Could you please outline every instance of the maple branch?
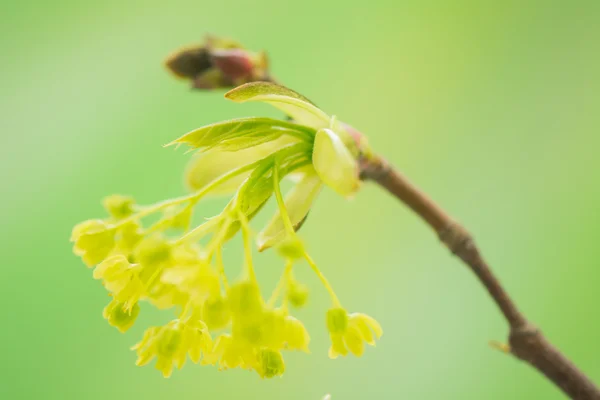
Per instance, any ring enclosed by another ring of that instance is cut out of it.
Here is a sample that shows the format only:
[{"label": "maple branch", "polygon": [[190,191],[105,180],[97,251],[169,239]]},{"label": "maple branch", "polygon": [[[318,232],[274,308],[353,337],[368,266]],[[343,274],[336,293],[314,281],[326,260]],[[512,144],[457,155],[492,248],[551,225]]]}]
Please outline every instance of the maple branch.
[{"label": "maple branch", "polygon": [[393,168],[383,158],[373,157],[361,161],[361,179],[375,182],[413,210],[418,215],[435,231],[442,242],[471,269],[486,289],[506,319],[510,328],[507,352],[532,366],[544,375],[573,400],[600,400],[600,391],[594,383],[554,346],[546,339],[538,328],[526,319],[483,259],[470,233],[453,219],[424,193],[399,172]]}]

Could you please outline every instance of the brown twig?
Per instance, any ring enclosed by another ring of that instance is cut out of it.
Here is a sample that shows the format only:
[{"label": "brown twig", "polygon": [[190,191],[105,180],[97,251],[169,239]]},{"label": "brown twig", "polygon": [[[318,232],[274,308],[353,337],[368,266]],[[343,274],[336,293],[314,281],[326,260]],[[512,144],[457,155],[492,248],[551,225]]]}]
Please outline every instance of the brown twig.
[{"label": "brown twig", "polygon": [[592,381],[543,336],[540,330],[527,320],[502,286],[482,257],[471,235],[425,194],[404,177],[401,173],[392,168],[384,159],[373,157],[362,161],[361,168],[361,179],[374,181],[409,207],[433,228],[442,242],[473,271],[479,280],[483,284],[509,324],[510,330],[508,338],[510,353],[519,359],[528,363],[542,373],[572,399],[583,400],[600,400],[600,391]]}]

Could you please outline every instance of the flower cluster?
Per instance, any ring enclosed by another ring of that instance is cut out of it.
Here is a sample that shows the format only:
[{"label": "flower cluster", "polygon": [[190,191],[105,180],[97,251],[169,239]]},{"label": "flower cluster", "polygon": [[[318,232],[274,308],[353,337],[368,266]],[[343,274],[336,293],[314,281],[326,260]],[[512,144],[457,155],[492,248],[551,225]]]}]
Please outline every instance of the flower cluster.
[{"label": "flower cluster", "polygon": [[[314,200],[324,184],[346,197],[353,195],[359,187],[358,160],[368,155],[366,144],[351,128],[326,114],[296,92],[275,84],[261,82],[244,85],[229,92],[226,97],[236,102],[263,101],[283,110],[291,117],[291,122],[265,118],[243,118],[210,125],[190,132],[169,144],[186,145],[199,150],[199,155],[192,159],[186,175],[191,194],[141,207],[132,197],[113,195],[104,200],[108,218],[82,222],[73,229],[74,250],[93,271],[93,277],[101,282],[112,297],[103,314],[109,324],[124,332],[133,326],[140,312],[140,302],[147,302],[160,309],[174,310],[176,318],[165,325],[148,328],[140,342],[132,348],[138,353],[137,365],[144,365],[156,358],[156,366],[167,378],[175,367],[181,368],[188,357],[195,363],[217,366],[221,369],[240,368],[256,371],[261,377],[268,378],[283,374],[285,367],[282,352],[287,351],[308,351],[310,337],[304,325],[290,314],[290,309],[304,306],[308,297],[308,287],[294,278],[293,268],[305,262],[317,275],[331,297],[332,307],[326,314],[326,325],[332,341],[330,358],[351,353],[359,357],[363,352],[365,343],[373,346],[383,332],[374,319],[363,314],[348,314],[325,277],[310,256],[296,232],[305,220]],[[253,238],[260,250],[274,247],[283,259],[284,266],[279,283],[268,298],[264,298],[254,270]],[[239,232],[243,237],[244,263],[242,275],[231,284],[227,278],[222,254],[224,245]],[[201,199],[213,194],[231,194],[231,199],[221,213],[194,227],[193,218],[196,206]],[[278,207],[274,216],[257,235],[253,231],[249,223],[271,197],[275,197]],[[281,192],[280,183],[286,177],[297,183],[285,198]]]}]

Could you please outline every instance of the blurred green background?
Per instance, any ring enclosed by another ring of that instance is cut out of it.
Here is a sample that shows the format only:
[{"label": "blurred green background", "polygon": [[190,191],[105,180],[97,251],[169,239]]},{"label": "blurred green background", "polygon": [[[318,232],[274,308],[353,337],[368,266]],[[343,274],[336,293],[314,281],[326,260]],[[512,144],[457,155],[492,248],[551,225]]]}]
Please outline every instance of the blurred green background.
[{"label": "blurred green background", "polygon": [[[68,238],[75,222],[104,215],[99,200],[109,193],[131,194],[143,204],[184,193],[181,172],[189,156],[160,146],[197,126],[235,116],[279,115],[265,105],[230,105],[220,94],[191,92],[186,84],[169,77],[160,62],[177,47],[201,41],[205,31],[241,39],[249,48],[269,50],[275,77],[368,134],[372,144],[473,231],[491,265],[530,318],[595,381],[600,382],[599,260],[600,147],[600,5],[599,1],[322,1],[243,0],[142,2],[4,1],[0,15],[0,43],[2,50],[0,112],[2,193],[2,238],[0,398],[7,399],[265,399],[318,400],[330,392],[333,400],[368,399],[560,399],[564,396],[531,368],[487,347],[488,339],[504,340],[507,329],[498,311],[467,269],[450,256],[418,218],[374,186],[369,185],[350,203],[324,190],[303,231],[310,250],[349,309],[369,313],[381,322],[386,333],[376,349],[369,348],[364,357],[328,360],[324,315],[328,299],[308,272],[299,274],[315,288],[308,308],[300,313],[312,334],[311,355],[289,354],[284,378],[265,381],[246,371],[222,372],[190,364],[166,381],[152,367],[134,367],[135,355],[128,350],[154,316],[150,311],[133,330],[122,336],[102,319],[101,312],[109,297],[72,251]],[[261,277],[272,285],[282,265],[270,254],[258,257]],[[224,204],[213,200],[204,207],[210,216]]]}]

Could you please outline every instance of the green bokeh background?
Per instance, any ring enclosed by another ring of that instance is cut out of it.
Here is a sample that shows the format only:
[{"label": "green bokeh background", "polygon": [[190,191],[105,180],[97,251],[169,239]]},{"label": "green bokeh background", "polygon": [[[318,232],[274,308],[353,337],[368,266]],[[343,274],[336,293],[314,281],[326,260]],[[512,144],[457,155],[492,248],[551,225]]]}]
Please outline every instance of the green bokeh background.
[{"label": "green bokeh background", "polygon": [[[263,399],[318,400],[330,392],[333,400],[368,399],[560,399],[564,396],[529,367],[488,348],[488,339],[504,340],[507,329],[498,311],[467,269],[450,256],[416,217],[372,184],[348,203],[327,190],[322,193],[302,233],[312,254],[333,283],[347,308],[376,316],[386,331],[380,343],[361,358],[329,360],[323,312],[328,303],[316,280],[304,270],[299,275],[315,288],[309,307],[300,312],[312,334],[312,355],[289,355],[284,378],[265,381],[246,371],[220,372],[191,364],[166,381],[152,367],[134,367],[135,355],[127,349],[157,315],[149,310],[133,330],[122,336],[102,319],[101,312],[109,298],[72,251],[67,239],[74,223],[103,215],[99,200],[108,193],[127,193],[143,204],[184,193],[181,172],[189,156],[160,146],[194,127],[236,116],[279,115],[264,105],[231,105],[218,93],[191,92],[184,83],[171,79],[160,63],[177,46],[198,42],[206,31],[241,39],[252,49],[268,49],[277,78],[368,134],[371,143],[474,232],[488,260],[525,312],[593,379],[600,383],[600,270],[599,266],[600,142],[600,2],[592,1],[284,1],[280,0],[160,1],[3,1],[0,17],[1,72],[0,120],[2,192],[1,259],[0,399]],[[259,256],[259,273],[269,288],[282,268],[276,257]],[[224,202],[212,200],[201,211],[211,216]]]}]

